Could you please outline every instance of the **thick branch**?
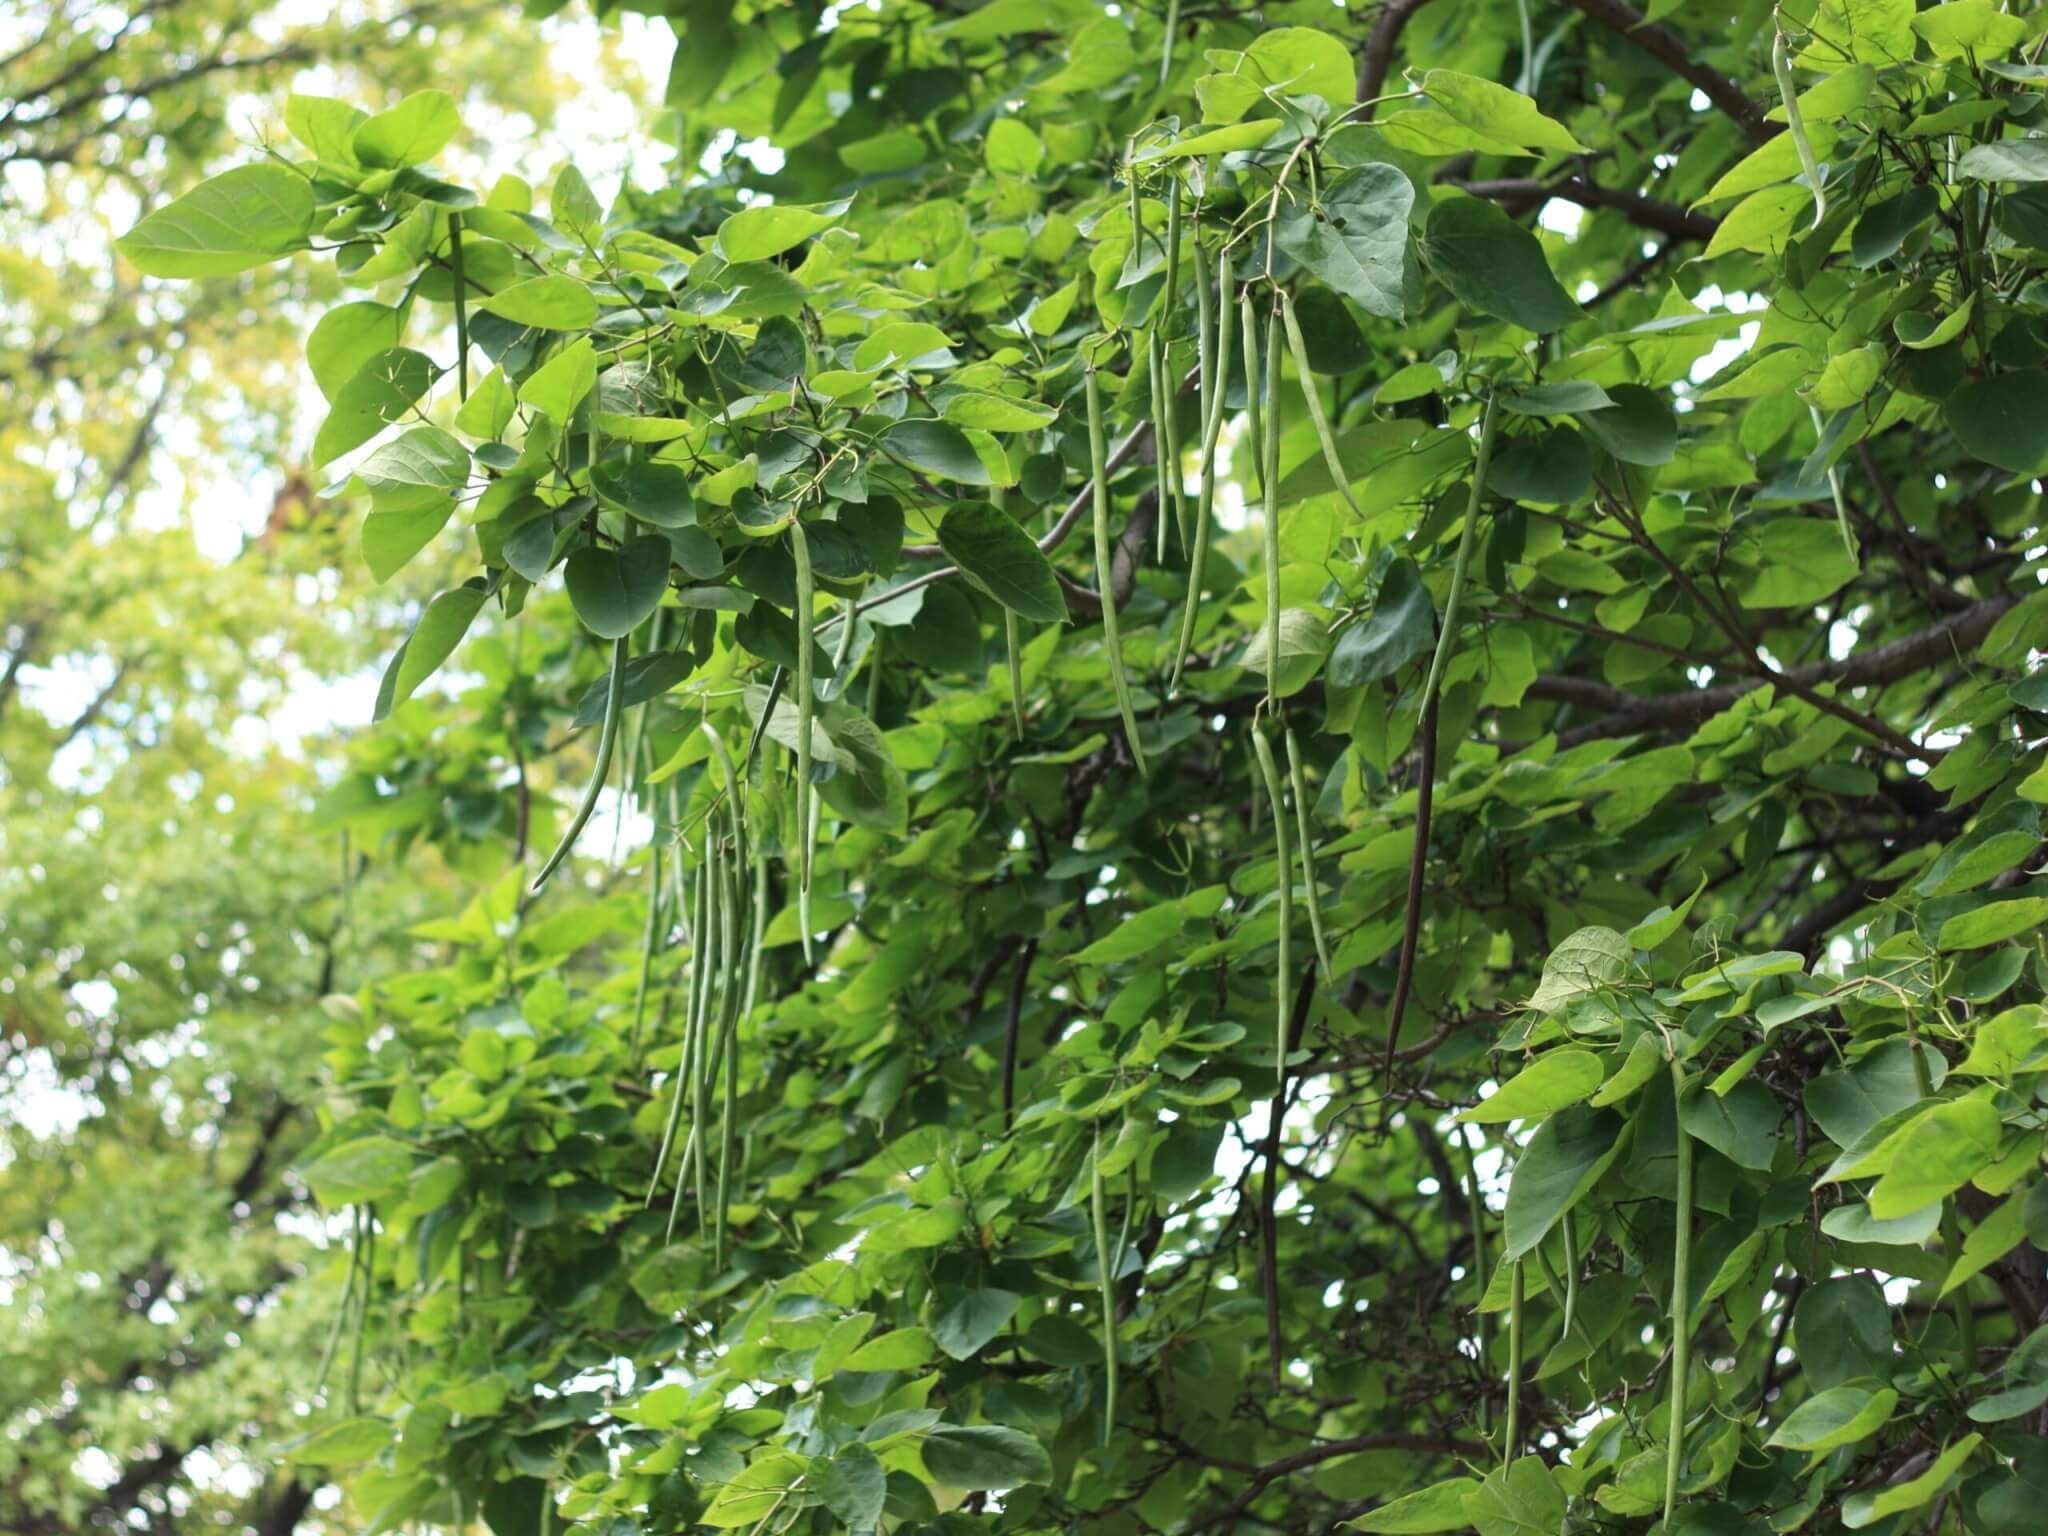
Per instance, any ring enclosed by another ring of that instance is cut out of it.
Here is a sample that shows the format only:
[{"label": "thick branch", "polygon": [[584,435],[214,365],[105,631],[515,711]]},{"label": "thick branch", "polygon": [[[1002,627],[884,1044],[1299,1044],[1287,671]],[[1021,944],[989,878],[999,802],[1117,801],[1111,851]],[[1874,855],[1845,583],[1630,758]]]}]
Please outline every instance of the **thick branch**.
[{"label": "thick branch", "polygon": [[1387,0],[1377,15],[1361,54],[1357,88],[1358,101],[1365,104],[1359,114],[1362,120],[1370,121],[1374,115],[1373,100],[1381,94],[1391,67],[1400,35],[1414,14],[1428,4],[1430,0]]},{"label": "thick branch", "polygon": [[1666,234],[1670,239],[1707,243],[1719,228],[1718,220],[1633,191],[1602,187],[1582,177],[1569,177],[1550,182],[1535,178],[1516,178],[1453,183],[1472,195],[1510,204],[1534,205],[1553,197],[1590,209],[1610,209],[1623,213],[1631,223]]},{"label": "thick branch", "polygon": [[1749,692],[1774,680],[1796,691],[1831,683],[1841,688],[1885,685],[1956,656],[1976,646],[2017,599],[2009,594],[1983,600],[1926,629],[1842,659],[1788,669],[1776,675],[1657,695],[1636,695],[1584,678],[1540,675],[1528,688],[1529,697],[1608,710],[1603,717],[1559,733],[1560,750],[1596,739],[1697,725],[1723,711]]},{"label": "thick branch", "polygon": [[1707,97],[1718,109],[1731,118],[1754,143],[1770,138],[1778,130],[1767,121],[1763,111],[1734,80],[1701,63],[1693,45],[1665,26],[1647,21],[1645,16],[1624,0],[1564,0],[1571,6],[1646,52]]}]

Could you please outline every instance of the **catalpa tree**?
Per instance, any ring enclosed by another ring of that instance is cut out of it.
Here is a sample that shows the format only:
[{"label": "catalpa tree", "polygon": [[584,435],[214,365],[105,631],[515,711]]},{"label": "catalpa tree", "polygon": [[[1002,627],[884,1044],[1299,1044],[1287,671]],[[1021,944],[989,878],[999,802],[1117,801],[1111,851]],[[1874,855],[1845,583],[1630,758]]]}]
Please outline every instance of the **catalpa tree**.
[{"label": "catalpa tree", "polygon": [[2048,1184],[2041,1180],[2048,604],[2038,480],[2048,456],[2048,19],[2027,3],[1391,0],[1361,7],[683,0],[651,6],[678,38],[656,137],[675,174],[604,204],[577,168],[470,188],[434,169],[463,131],[457,91],[423,91],[377,111],[301,96],[276,148],[149,213],[122,244],[143,273],[179,280],[319,251],[352,290],[305,343],[329,409],[312,456],[354,510],[371,572],[449,570],[391,664],[354,773],[307,813],[385,856],[458,860],[475,899],[420,929],[417,967],[328,1004],[326,1128],[302,1176],[351,1231],[321,1423],[286,1454],[347,1482],[366,1531],[485,1520],[494,1531],[992,1532],[2034,1530],[2048,1485]]}]

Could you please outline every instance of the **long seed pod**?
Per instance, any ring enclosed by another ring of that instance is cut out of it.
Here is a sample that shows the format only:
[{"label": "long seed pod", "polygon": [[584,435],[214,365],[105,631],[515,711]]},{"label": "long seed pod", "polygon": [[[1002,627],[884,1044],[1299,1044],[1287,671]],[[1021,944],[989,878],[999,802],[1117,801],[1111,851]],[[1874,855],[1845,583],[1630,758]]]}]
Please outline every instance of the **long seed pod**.
[{"label": "long seed pod", "polygon": [[[1488,1314],[1481,1308],[1489,1277],[1486,1244],[1485,1218],[1486,1210],[1473,1151],[1461,1135],[1458,1142],[1465,1155],[1467,1204],[1472,1252],[1472,1268],[1475,1284],[1474,1315],[1478,1358],[1483,1361],[1490,1351],[1490,1323]],[[1482,1433],[1491,1429],[1491,1396],[1483,1393],[1478,1404]]]},{"label": "long seed pod", "polygon": [[1446,601],[1442,628],[1420,699],[1421,709],[1426,712],[1434,699],[1450,655],[1455,646],[1456,624],[1469,564],[1478,511],[1482,503],[1497,428],[1498,396],[1489,393],[1483,415],[1467,509],[1454,561],[1452,577]]},{"label": "long seed pod", "polygon": [[[724,1057],[719,1112],[720,1139],[714,1191],[714,1263],[722,1269],[726,1252],[729,1179],[736,1133],[736,1119],[738,1049],[735,1037],[744,960],[739,947],[740,867],[736,858],[722,863],[720,885],[721,922],[720,963],[722,978],[718,1042],[712,1066],[716,1076],[717,1056]],[[733,832],[736,851],[739,831],[735,814]]]},{"label": "long seed pod", "polygon": [[1279,309],[1277,303],[1268,328],[1265,377],[1267,402],[1262,469],[1266,614],[1265,614],[1267,709],[1278,708],[1280,661],[1280,614],[1281,610],[1278,463],[1281,416],[1279,405]]},{"label": "long seed pod", "polygon": [[1159,89],[1164,90],[1171,72],[1176,34],[1179,24],[1180,0],[1169,0],[1164,29],[1159,80]]},{"label": "long seed pod", "polygon": [[679,1068],[690,1102],[690,1138],[679,1163],[665,1238],[672,1239],[686,1182],[694,1188],[698,1204],[700,1231],[706,1224],[703,1219],[708,1193],[705,1186],[709,1040],[712,1024],[713,967],[717,950],[717,908],[713,883],[716,841],[707,841],[706,856],[697,869],[694,894],[702,932],[701,946],[693,948],[692,965],[704,973],[697,987],[696,1008],[689,1044]]},{"label": "long seed pod", "polygon": [[799,914],[805,963],[812,963],[811,897],[814,856],[811,809],[815,698],[813,677],[814,585],[808,541],[800,520],[790,520],[792,550],[795,564],[798,721],[796,821],[801,843],[799,873]]},{"label": "long seed pod", "polygon": [[1289,725],[1284,730],[1290,785],[1293,800],[1311,930],[1320,968],[1326,983],[1334,980],[1334,972],[1325,937],[1320,894],[1314,862],[1312,833],[1305,777],[1296,738]]},{"label": "long seed pod", "polygon": [[772,674],[764,707],[750,734],[742,760],[743,771],[750,777],[769,723],[787,686],[787,670],[778,665]]},{"label": "long seed pod", "polygon": [[1786,118],[1788,131],[1803,171],[1814,196],[1814,209],[1811,228],[1817,230],[1825,218],[1827,203],[1821,173],[1798,103],[1798,93],[1791,70],[1789,40],[1781,28],[1775,31],[1772,48],[1772,68]]},{"label": "long seed pod", "polygon": [[1158,329],[1164,334],[1171,328],[1178,299],[1178,287],[1181,256],[1182,212],[1182,189],[1179,174],[1171,174],[1168,179],[1167,260],[1165,286],[1160,302]]},{"label": "long seed pod", "polygon": [[603,717],[593,770],[583,797],[554,850],[531,882],[528,893],[536,895],[566,859],[591,816],[607,780],[619,733],[625,670],[628,657],[628,637],[622,635],[614,643]]},{"label": "long seed pod", "polygon": [[1097,371],[1092,361],[1085,367],[1084,382],[1089,428],[1094,518],[1093,527],[1098,586],[1101,599],[1104,644],[1112,683],[1129,749],[1141,775],[1149,772],[1139,737],[1130,686],[1122,655],[1111,556],[1105,434]]},{"label": "long seed pod", "polygon": [[1285,1085],[1291,1001],[1288,982],[1292,974],[1291,951],[1293,865],[1290,843],[1289,819],[1285,810],[1282,786],[1270,745],[1255,722],[1252,728],[1252,742],[1271,808],[1277,869],[1278,919],[1275,995],[1276,1021],[1276,1068],[1279,1093]]},{"label": "long seed pod", "polygon": [[[1689,1281],[1693,1192],[1693,1153],[1691,1140],[1680,1115],[1674,1117],[1677,1148],[1676,1185],[1677,1214],[1670,1319],[1672,1335],[1666,1473],[1663,1512],[1664,1525],[1668,1530],[1677,1500],[1682,1461],[1690,1346],[1689,1327],[1690,1310]],[[1675,1106],[1681,1102],[1685,1081],[1684,1067],[1674,1056],[1669,1065]]]},{"label": "long seed pod", "polygon": [[1091,1158],[1091,1212],[1099,1278],[1105,1372],[1105,1402],[1102,1434],[1104,1443],[1108,1443],[1116,1418],[1119,1368],[1114,1287],[1115,1283],[1107,1226],[1105,1185],[1100,1166],[1102,1154],[1100,1125],[1096,1122]]},{"label": "long seed pod", "polygon": [[649,847],[649,877],[647,895],[647,915],[643,938],[643,948],[634,1005],[629,1048],[630,1056],[637,1062],[639,1056],[641,1035],[654,955],[659,941],[663,889],[661,848],[658,840]]},{"label": "long seed pod", "polygon": [[1327,468],[1340,494],[1355,515],[1364,519],[1365,513],[1353,494],[1311,369],[1305,341],[1289,296],[1283,288],[1280,293],[1280,314],[1302,392]]},{"label": "long seed pod", "polygon": [[1574,1214],[1569,1208],[1563,1213],[1562,1228],[1566,1262],[1563,1307],[1563,1333],[1569,1335],[1575,1325],[1580,1262]]},{"label": "long seed pod", "polygon": [[1518,1260],[1510,1265],[1509,1354],[1508,1363],[1506,1421],[1503,1448],[1503,1463],[1514,1461],[1520,1437],[1520,1392],[1522,1372],[1525,1286],[1524,1263]]},{"label": "long seed pod", "polygon": [[1198,216],[1194,226],[1191,247],[1197,317],[1197,361],[1199,366],[1197,400],[1198,419],[1206,427],[1212,393],[1218,384],[1214,366],[1217,340],[1215,305],[1210,286],[1212,280]]},{"label": "long seed pod", "polygon": [[1244,357],[1243,361],[1246,386],[1246,411],[1252,452],[1248,455],[1253,473],[1253,492],[1263,495],[1261,449],[1264,439],[1263,412],[1261,403],[1260,366],[1261,357],[1257,321],[1251,293],[1247,289],[1238,296]]},{"label": "long seed pod", "polygon": [[684,1036],[678,1065],[671,1082],[672,1094],[670,1106],[644,1205],[651,1207],[674,1143],[687,1093],[693,1036],[699,1014],[703,972],[701,957],[703,938],[701,905],[692,904],[684,878],[678,868],[677,881],[677,898],[690,946],[690,962],[684,1009]]},{"label": "long seed pod", "polygon": [[[1179,531],[1184,552],[1193,533],[1182,476],[1183,454],[1170,356],[1162,346],[1161,420],[1162,440],[1154,448],[1164,465],[1173,523]],[[1160,512],[1162,523],[1166,520],[1168,508],[1162,505]]]},{"label": "long seed pod", "polygon": [[1167,556],[1172,504],[1169,487],[1169,435],[1167,420],[1170,407],[1166,398],[1163,378],[1167,365],[1159,328],[1156,324],[1146,331],[1147,374],[1154,452],[1157,546],[1156,558],[1163,565]]},{"label": "long seed pod", "polygon": [[452,210],[449,214],[450,258],[457,351],[458,402],[467,402],[469,390],[467,353],[468,349],[467,297],[461,213]]},{"label": "long seed pod", "polygon": [[1021,742],[1024,735],[1024,722],[1022,706],[1022,694],[1023,690],[1020,653],[1020,626],[1017,614],[1005,607],[1004,622],[1007,674],[1013,723],[1017,739]]},{"label": "long seed pod", "polygon": [[[1840,469],[1837,464],[1830,462],[1826,470],[1839,530],[1846,552],[1853,561],[1859,559],[1859,552],[1851,529]],[[1809,405],[1809,410],[1817,441],[1824,444],[1826,433],[1825,418],[1818,407]]]},{"label": "long seed pod", "polygon": [[358,1302],[346,1396],[348,1411],[352,1416],[360,1413],[360,1388],[367,1333],[367,1315],[375,1279],[376,1228],[372,1207],[360,1204],[357,1208],[359,1224],[359,1241],[364,1250],[363,1281]]},{"label": "long seed pod", "polygon": [[1224,412],[1223,405],[1236,330],[1232,323],[1231,258],[1227,246],[1219,253],[1217,322],[1213,329],[1213,351],[1202,361],[1205,386],[1214,374],[1213,389],[1207,393],[1201,454],[1201,479],[1194,530],[1189,552],[1188,588],[1169,681],[1169,694],[1177,692],[1197,623],[1216,492],[1216,458]]}]

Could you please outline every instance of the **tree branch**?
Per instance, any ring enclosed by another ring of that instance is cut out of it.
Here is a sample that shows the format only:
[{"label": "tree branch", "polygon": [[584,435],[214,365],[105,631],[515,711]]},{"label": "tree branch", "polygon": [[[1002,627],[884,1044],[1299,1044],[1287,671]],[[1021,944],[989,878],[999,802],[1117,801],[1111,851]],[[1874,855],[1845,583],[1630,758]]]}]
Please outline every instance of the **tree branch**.
[{"label": "tree branch", "polygon": [[1719,220],[1628,190],[1602,187],[1583,177],[1574,176],[1548,182],[1535,177],[1452,182],[1471,195],[1505,203],[1534,205],[1553,197],[1590,209],[1609,209],[1623,213],[1634,224],[1663,233],[1671,239],[1707,243],[1719,228]]},{"label": "tree branch", "polygon": [[1408,23],[1431,0],[1387,0],[1379,12],[1369,33],[1361,55],[1357,86],[1357,99],[1364,105],[1359,114],[1362,121],[1370,121],[1375,113],[1371,102],[1381,94],[1391,67],[1400,35]]},{"label": "tree branch", "polygon": [[1662,24],[1652,23],[1625,0],[1564,0],[1571,6],[1653,57],[1681,79],[1695,87],[1738,125],[1751,142],[1763,142],[1779,130],[1766,119],[1764,112],[1735,81],[1700,62],[1695,46]]},{"label": "tree branch", "polygon": [[1795,693],[1831,683],[1842,688],[1882,685],[1896,681],[1976,646],[2018,598],[2008,594],[1980,601],[1926,629],[1836,661],[1822,662],[1729,683],[1656,695],[1637,695],[1582,677],[1540,675],[1531,685],[1526,696],[1608,710],[1602,718],[1568,729],[1557,736],[1560,751],[1591,740],[1701,724],[1757,688],[1776,681]]}]

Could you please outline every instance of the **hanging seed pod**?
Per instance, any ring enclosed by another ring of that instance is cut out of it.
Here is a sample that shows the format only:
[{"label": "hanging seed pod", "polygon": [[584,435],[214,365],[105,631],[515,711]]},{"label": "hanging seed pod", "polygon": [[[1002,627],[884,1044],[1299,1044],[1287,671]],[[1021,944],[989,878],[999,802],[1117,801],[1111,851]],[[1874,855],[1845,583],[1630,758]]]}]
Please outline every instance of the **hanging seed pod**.
[{"label": "hanging seed pod", "polygon": [[628,637],[622,636],[614,642],[603,717],[593,770],[582,799],[553,851],[536,875],[529,888],[529,894],[537,894],[569,855],[592,814],[608,777],[620,727],[625,669],[628,658]]},{"label": "hanging seed pod", "polygon": [[1091,360],[1084,373],[1091,453],[1095,553],[1107,662],[1129,750],[1141,774],[1148,771],[1137,728],[1130,687],[1121,651],[1110,544],[1105,435],[1097,372]]}]

